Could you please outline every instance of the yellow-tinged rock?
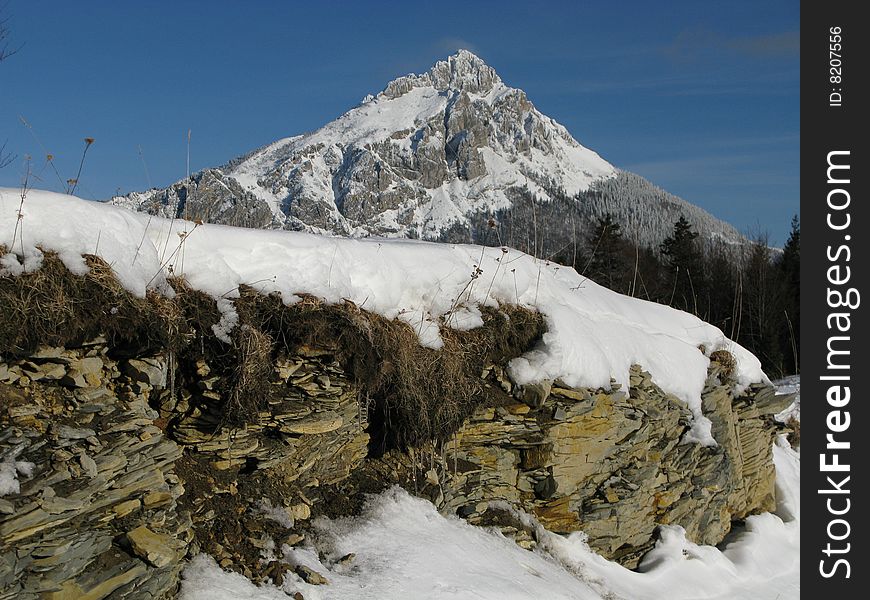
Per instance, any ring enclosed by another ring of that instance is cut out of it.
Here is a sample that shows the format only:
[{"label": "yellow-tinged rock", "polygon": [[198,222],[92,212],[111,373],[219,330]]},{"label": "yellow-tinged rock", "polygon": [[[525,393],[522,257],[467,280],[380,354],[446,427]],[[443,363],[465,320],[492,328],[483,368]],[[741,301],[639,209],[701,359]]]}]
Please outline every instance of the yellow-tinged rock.
[{"label": "yellow-tinged rock", "polygon": [[244,465],[246,463],[246,459],[233,459],[229,460],[218,460],[211,463],[213,467],[219,470],[227,470],[235,467]]},{"label": "yellow-tinged rock", "polygon": [[140,508],[140,501],[137,499],[133,499],[131,500],[125,501],[118,504],[113,507],[112,510],[117,517],[122,517]]},{"label": "yellow-tinged rock", "polygon": [[138,578],[146,574],[146,567],[140,563],[132,568],[100,582],[92,588],[85,590],[72,580],[65,581],[60,591],[44,592],[43,598],[47,600],[100,600],[109,596],[112,592]]},{"label": "yellow-tinged rock", "polygon": [[551,391],[552,395],[563,397],[578,401],[588,400],[590,396],[586,390],[558,387],[554,386]]},{"label": "yellow-tinged rock", "polygon": [[288,514],[295,520],[306,520],[310,518],[311,514],[311,509],[306,503],[300,503],[295,505],[291,506],[286,509]]},{"label": "yellow-tinged rock", "polygon": [[578,513],[570,507],[570,497],[563,497],[536,507],[533,510],[539,521],[549,530],[558,533],[570,533],[581,529],[581,523]]},{"label": "yellow-tinged rock", "polygon": [[473,420],[485,420],[487,421],[495,419],[495,409],[492,407],[486,407],[475,411],[472,417]]},{"label": "yellow-tinged rock", "polygon": [[321,434],[333,431],[341,427],[344,423],[342,416],[332,412],[324,412],[299,420],[282,423],[280,430],[283,432],[301,434]]},{"label": "yellow-tinged rock", "polygon": [[143,498],[143,503],[146,508],[149,508],[162,505],[170,502],[172,499],[171,493],[164,491],[154,491],[146,494]]},{"label": "yellow-tinged rock", "polygon": [[167,535],[153,532],[143,525],[127,533],[127,538],[134,553],[156,568],[165,567],[179,558],[173,546],[174,539]]}]

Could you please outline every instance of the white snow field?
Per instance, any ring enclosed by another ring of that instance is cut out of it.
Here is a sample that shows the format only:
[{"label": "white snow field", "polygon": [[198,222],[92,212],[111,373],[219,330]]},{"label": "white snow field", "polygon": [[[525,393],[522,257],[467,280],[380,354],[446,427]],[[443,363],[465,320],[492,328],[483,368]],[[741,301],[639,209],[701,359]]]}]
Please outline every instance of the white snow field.
[{"label": "white snow field", "polygon": [[[482,324],[480,307],[510,303],[536,309],[544,315],[548,329],[539,347],[510,363],[513,376],[521,383],[560,378],[571,386],[608,387],[612,378],[627,386],[630,365],[639,364],[652,373],[657,384],[687,402],[696,419],[685,441],[713,444],[709,421],[700,414],[700,397],[709,360],[699,348],[729,350],[737,360],[736,376],[741,384],[767,380],[756,358],[717,329],[686,312],[614,293],[563,267],[508,249],[399,240],[334,238],[295,232],[254,230],[163,219],[51,192],[28,190],[22,202],[20,189],[0,188],[0,244],[7,252],[0,259],[0,274],[18,274],[39,268],[44,251],[55,252],[72,272],[85,273],[84,254],[97,254],[110,265],[125,288],[140,297],[149,289],[172,295],[167,275],[183,275],[191,286],[218,298],[224,317],[215,333],[224,337],[237,320],[232,303],[242,283],[265,293],[278,292],[289,305],[306,293],[330,302],[349,300],[369,311],[408,322],[424,345],[435,348],[441,344],[440,327],[471,328]],[[338,556],[352,551],[358,556],[346,571],[320,564],[314,551],[294,550],[288,558],[320,569],[332,583],[314,588],[290,576],[284,587],[303,590],[305,598],[405,599],[410,598],[504,599],[515,598],[735,599],[798,598],[799,506],[799,457],[782,440],[775,449],[779,498],[778,513],[751,517],[723,551],[686,542],[679,528],[666,528],[659,546],[646,557],[640,573],[631,572],[590,552],[579,533],[567,538],[548,534],[538,550],[527,552],[498,534],[438,515],[431,505],[395,489],[372,500],[364,516],[350,521],[321,522],[322,536]],[[183,595],[188,600],[287,598],[283,590],[257,586],[237,575],[224,573],[207,557],[199,557],[186,571]]]}]

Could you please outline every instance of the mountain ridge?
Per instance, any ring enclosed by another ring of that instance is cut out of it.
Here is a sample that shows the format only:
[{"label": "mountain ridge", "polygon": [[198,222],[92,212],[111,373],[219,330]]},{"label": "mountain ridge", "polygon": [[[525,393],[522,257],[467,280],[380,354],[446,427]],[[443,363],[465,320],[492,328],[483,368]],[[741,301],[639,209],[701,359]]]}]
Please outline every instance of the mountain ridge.
[{"label": "mountain ridge", "polygon": [[623,229],[629,238],[652,247],[669,234],[674,221],[683,214],[708,237],[739,244],[746,240],[731,225],[627,172],[621,171],[575,140],[564,126],[537,110],[523,90],[505,85],[494,69],[468,50],[461,50],[422,73],[400,76],[336,119],[311,133],[283,138],[236,158],[221,167],[207,169],[167,187],[113,198],[111,202],[144,212],[248,227],[281,228],[339,235],[405,237],[444,241],[500,243],[551,252],[587,229],[607,211],[624,220]]}]

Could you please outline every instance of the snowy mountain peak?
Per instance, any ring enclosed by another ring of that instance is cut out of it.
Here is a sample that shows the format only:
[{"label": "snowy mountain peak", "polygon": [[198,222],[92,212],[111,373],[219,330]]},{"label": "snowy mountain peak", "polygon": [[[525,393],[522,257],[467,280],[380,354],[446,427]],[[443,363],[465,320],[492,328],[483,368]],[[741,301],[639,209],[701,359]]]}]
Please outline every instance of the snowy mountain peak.
[{"label": "snowy mountain peak", "polygon": [[465,91],[469,93],[481,95],[503,85],[501,80],[493,68],[488,65],[480,58],[468,50],[461,49],[455,54],[442,61],[438,61],[426,74],[412,74],[397,78],[389,83],[381,94],[387,98],[396,98],[416,87],[432,87],[439,91]]},{"label": "snowy mountain peak", "polygon": [[596,216],[608,211],[637,224],[626,223],[625,232],[644,245],[657,245],[682,213],[694,223],[729,239],[740,237],[735,231],[692,205],[623,174],[593,151],[579,144],[562,125],[538,111],[522,90],[507,86],[484,60],[466,50],[460,50],[421,73],[395,78],[379,93],[312,133],[281,139],[218,168],[206,170],[167,188],[112,199],[114,203],[164,216],[185,216],[212,222],[251,227],[283,228],[341,235],[407,237],[446,241],[499,243],[538,253],[555,251],[577,241]]}]

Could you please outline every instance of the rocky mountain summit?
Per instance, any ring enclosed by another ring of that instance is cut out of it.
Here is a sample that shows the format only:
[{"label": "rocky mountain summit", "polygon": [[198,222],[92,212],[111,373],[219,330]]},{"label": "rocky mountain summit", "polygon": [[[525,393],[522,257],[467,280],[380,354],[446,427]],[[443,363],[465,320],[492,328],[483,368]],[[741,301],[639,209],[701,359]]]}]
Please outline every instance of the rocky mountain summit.
[{"label": "rocky mountain summit", "polygon": [[166,188],[112,198],[112,203],[148,213],[247,227],[291,229],[342,235],[404,237],[446,241],[509,245],[536,253],[553,252],[586,231],[595,218],[609,212],[625,223],[626,236],[644,245],[657,246],[682,214],[710,238],[738,244],[744,240],[733,227],[636,175],[621,171],[576,141],[564,127],[535,108],[524,91],[506,85],[491,66],[469,51],[461,50],[422,74],[410,74],[391,81],[382,91],[313,133],[282,139],[216,168],[206,169]]}]

